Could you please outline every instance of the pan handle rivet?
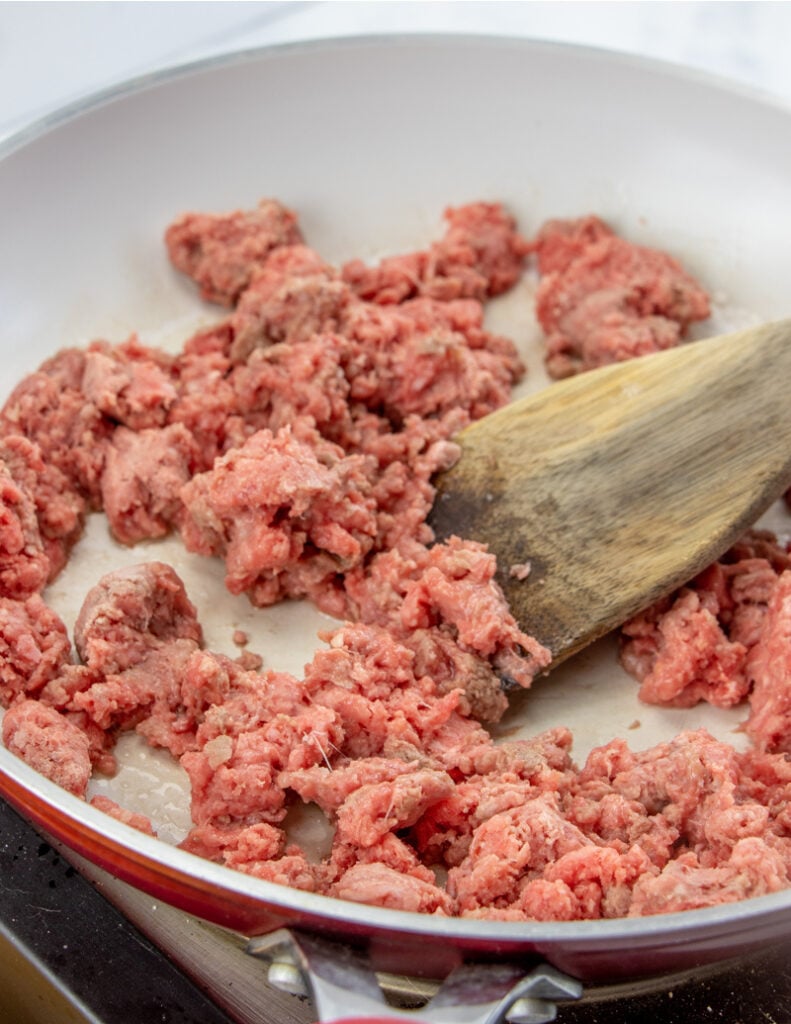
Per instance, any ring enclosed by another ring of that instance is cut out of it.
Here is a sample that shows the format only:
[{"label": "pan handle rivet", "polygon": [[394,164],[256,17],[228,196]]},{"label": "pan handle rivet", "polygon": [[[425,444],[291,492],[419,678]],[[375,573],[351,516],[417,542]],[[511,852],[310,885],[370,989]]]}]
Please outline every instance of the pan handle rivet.
[{"label": "pan handle rivet", "polygon": [[309,996],[309,991],[302,970],[294,964],[281,962],[275,962],[270,965],[267,975],[268,982],[277,989],[296,996]]},{"label": "pan handle rivet", "polygon": [[510,1024],[550,1024],[557,1019],[557,1008],[553,1003],[540,999],[527,997],[517,1000],[506,1014],[506,1021]]}]

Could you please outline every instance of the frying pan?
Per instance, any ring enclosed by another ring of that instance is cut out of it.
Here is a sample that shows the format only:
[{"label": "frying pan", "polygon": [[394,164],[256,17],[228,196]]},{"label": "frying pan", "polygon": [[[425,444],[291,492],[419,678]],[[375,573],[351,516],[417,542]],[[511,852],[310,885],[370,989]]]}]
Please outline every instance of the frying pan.
[{"label": "frying pan", "polygon": [[[593,50],[490,38],[418,36],[343,40],[246,52],[135,80],[49,118],[0,146],[0,294],[3,398],[17,380],[58,348],[101,337],[119,341],[135,330],[152,345],[183,337],[215,315],[168,266],[161,242],[162,229],[180,211],[252,207],[261,196],[275,196],[298,211],[306,239],[331,262],[417,248],[436,235],[443,207],[481,198],[503,200],[528,234],[546,218],[596,212],[636,242],[670,248],[715,294],[707,334],[788,315],[788,211],[791,207],[791,110],[698,74]],[[158,899],[252,937],[286,928],[364,948],[375,969],[441,979],[465,961],[547,963],[588,985],[654,975],[730,958],[791,937],[791,891],[702,910],[638,919],[566,923],[518,923],[439,918],[363,906],[293,890],[239,874],[132,830],[66,793],[0,748],[0,792],[47,834]],[[641,746],[700,723],[731,739],[739,718],[705,708],[682,713],[637,707],[634,684],[621,678],[607,642],[563,667],[512,713],[529,733],[558,722],[575,726],[573,693],[585,693],[575,754],[624,731],[637,716],[644,722]],[[492,326],[519,338],[531,368],[527,389],[544,385],[528,283],[491,310]],[[295,645],[293,630],[316,627],[312,612],[296,609],[267,620],[267,662],[288,671],[309,659],[311,650]],[[114,551],[101,527],[94,527],[77,560],[90,586],[112,557],[142,561],[142,552]],[[53,587],[52,602],[66,617],[79,605],[78,578],[68,574]],[[210,604],[220,573],[210,565],[190,566],[198,599]],[[221,612],[246,628],[254,612],[238,603]],[[162,796],[145,768],[148,796]],[[593,684],[607,697],[597,708]]]}]

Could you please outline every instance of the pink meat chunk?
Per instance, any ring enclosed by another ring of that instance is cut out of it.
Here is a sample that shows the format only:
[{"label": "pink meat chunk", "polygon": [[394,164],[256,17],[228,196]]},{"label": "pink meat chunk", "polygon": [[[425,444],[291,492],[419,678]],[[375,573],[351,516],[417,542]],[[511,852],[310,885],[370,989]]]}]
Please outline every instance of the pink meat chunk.
[{"label": "pink meat chunk", "polygon": [[[731,707],[750,695],[753,682],[748,668],[757,642],[763,634],[769,606],[781,574],[791,569],[791,557],[770,532],[751,531],[719,560],[683,588],[627,622],[621,630],[621,661],[625,668],[641,682],[640,697],[647,702],[685,707],[704,700],[719,706]],[[782,650],[783,640],[776,641]]]},{"label": "pink meat chunk", "polygon": [[778,578],[768,605],[762,631],[747,661],[747,672],[753,686],[750,702],[750,715],[744,729],[759,749],[775,752],[791,753],[791,570],[787,570]]},{"label": "pink meat chunk", "polygon": [[199,826],[204,825],[253,824],[259,822],[277,823],[285,817],[284,793],[276,786],[270,747],[253,733],[246,733],[235,740],[224,736],[208,742],[202,751],[186,752],[180,760],[189,777],[191,785],[191,818]]},{"label": "pink meat chunk", "polygon": [[316,868],[295,845],[286,846],[286,837],[282,830],[266,822],[259,822],[252,825],[233,825],[222,828],[212,825],[195,826],[181,846],[189,852],[223,863],[229,867],[265,880],[307,891],[315,891],[318,886]]},{"label": "pink meat chunk", "polygon": [[386,833],[409,827],[415,824],[428,808],[450,794],[453,789],[453,782],[447,774],[429,769],[418,770],[401,774],[389,781],[364,784],[347,798],[337,812],[337,836],[339,840],[366,847],[374,845],[383,838]]},{"label": "pink meat chunk", "polygon": [[2,740],[7,749],[52,781],[78,796],[84,797],[88,781],[92,771],[88,737],[66,717],[54,709],[36,700],[21,700],[6,711],[2,724]]},{"label": "pink meat chunk", "polygon": [[197,646],[202,643],[202,631],[196,616],[196,609],[188,599],[182,582],[170,566],[159,562],[152,562],[113,571],[105,575],[86,597],[75,624],[74,639],[80,657],[89,668],[105,674],[118,673],[135,666],[150,652],[174,640],[185,640]]},{"label": "pink meat chunk", "polygon": [[337,335],[317,334],[301,342],[278,342],[266,348],[255,348],[245,363],[235,366],[229,378],[240,414],[248,427],[276,431],[300,419],[309,418],[314,428],[326,438],[340,444],[353,430],[353,422],[348,405],[349,385],[341,364],[341,357],[345,342]]},{"label": "pink meat chunk", "polygon": [[194,826],[184,841],[180,844],[181,848],[209,860],[224,863],[228,857],[234,857],[247,862],[255,860],[269,861],[280,856],[283,852],[285,845],[285,835],[281,829],[268,823],[261,822],[254,825],[234,825],[223,828],[215,825]]},{"label": "pink meat chunk", "polygon": [[276,715],[258,727],[235,735],[221,734],[205,742],[200,751],[185,753],[181,761],[192,782],[192,818],[198,824],[254,823],[258,821],[279,822],[285,813],[285,791],[275,783],[280,772],[299,769],[326,762],[327,754],[342,742],[343,733],[336,715],[324,708],[306,707],[295,715]]},{"label": "pink meat chunk", "polygon": [[[267,725],[274,719],[300,721],[309,726],[309,716],[303,720],[299,717],[311,710],[312,705],[303,682],[288,674],[268,670],[263,672],[249,671],[224,657],[207,652],[195,653],[188,664],[182,682],[182,701],[186,710],[198,722],[197,739],[200,746],[219,737],[237,738],[244,733],[256,731]],[[318,710],[316,719],[325,723],[329,720],[323,710]],[[225,694],[220,700],[215,697],[219,693]]]},{"label": "pink meat chunk", "polygon": [[105,466],[101,482],[102,503],[114,536],[126,545],[167,535],[185,513],[179,491],[191,478],[200,461],[200,454],[193,436],[183,425],[176,423],[160,429],[150,428],[136,432],[122,426],[116,430],[107,448]]},{"label": "pink meat chunk", "polygon": [[237,211],[220,215],[188,213],[176,220],[166,231],[165,240],[169,256],[175,267],[196,281],[204,299],[226,305],[233,305],[272,251],[280,246],[296,244],[301,241],[296,215],[275,200],[263,199],[253,211]]},{"label": "pink meat chunk", "polygon": [[479,202],[445,210],[445,219],[448,225],[445,235],[426,250],[388,258],[375,267],[369,267],[357,259],[343,267],[343,276],[362,298],[382,304],[399,303],[416,296],[426,296],[446,301],[466,297],[479,299],[500,294],[514,285],[521,275],[526,244],[517,232],[515,221],[500,204]]},{"label": "pink meat chunk", "polygon": [[38,533],[38,541],[31,523],[29,547],[35,553],[40,545],[48,562],[47,582],[51,582],[63,568],[74,545],[81,535],[86,512],[86,501],[75,491],[63,473],[54,465],[44,460],[39,445],[20,435],[8,434],[0,439],[0,466],[8,487],[7,474],[22,494],[22,503],[15,506],[20,516],[19,525],[27,524],[29,516],[26,494],[32,502]]},{"label": "pink meat chunk", "polygon": [[194,335],[185,345],[184,350],[176,359],[176,370],[178,397],[169,409],[168,424],[183,426],[192,436],[201,459],[198,469],[202,471],[210,469],[215,459],[230,448],[240,445],[250,433],[246,425],[229,375],[231,364],[226,354],[213,348],[208,338],[225,337],[222,329],[212,330]]},{"label": "pink meat chunk", "polygon": [[549,863],[567,854],[592,844],[577,827],[565,820],[554,799],[548,795],[542,795],[525,801],[517,807],[495,814],[477,828],[473,834],[468,854],[458,867],[452,868],[448,875],[448,891],[457,899],[461,913],[491,906],[506,906],[518,900],[521,883],[532,876],[539,877]]},{"label": "pink meat chunk", "polygon": [[107,673],[75,694],[68,707],[86,714],[90,721],[106,732],[136,727],[148,740],[151,745],[167,747],[175,754],[180,754],[184,748],[194,746],[194,727],[190,717],[183,712],[180,703],[181,677],[196,646],[192,639],[177,639],[156,644],[129,655],[139,660],[120,671]]},{"label": "pink meat chunk", "polygon": [[154,836],[155,832],[149,818],[142,814],[123,808],[116,802],[106,796],[96,795],[90,801],[91,805],[119,821],[145,834]]},{"label": "pink meat chunk", "polygon": [[556,378],[674,346],[683,339],[690,324],[709,317],[709,300],[703,288],[668,254],[628,242],[609,231],[603,223],[587,217],[580,222],[551,221],[542,228],[534,245],[543,274],[536,298],[536,315],[547,336],[546,366],[551,376]]},{"label": "pink meat chunk", "polygon": [[6,463],[3,459],[0,463],[0,596],[12,599],[23,599],[43,589],[50,575],[50,563],[40,534],[34,501],[29,491],[18,483],[11,474]]},{"label": "pink meat chunk", "polygon": [[614,237],[614,232],[604,221],[593,215],[573,219],[555,219],[547,221],[541,228],[531,245],[531,250],[536,253],[539,273],[542,277],[555,273],[562,273],[592,245],[602,240]]},{"label": "pink meat chunk", "polygon": [[482,329],[482,306],[473,300],[444,302],[423,298],[392,307],[357,301],[347,305],[341,329],[349,343],[346,354],[345,371],[350,383],[350,397],[376,412],[383,411],[397,428],[410,414],[433,419],[460,410],[469,422],[497,409],[508,400],[511,386],[525,374],[513,342]]},{"label": "pink meat chunk", "polygon": [[644,851],[636,845],[624,853],[609,847],[583,847],[560,856],[546,868],[542,878],[528,881],[521,890],[516,905],[527,920],[583,920],[625,917],[633,903],[633,890],[638,880],[652,877],[656,872]]},{"label": "pink meat chunk", "polygon": [[0,597],[0,703],[7,707],[20,697],[32,697],[38,694],[47,683],[57,677],[70,659],[71,645],[64,625],[60,619],[44,602],[37,593],[22,601]]},{"label": "pink meat chunk", "polygon": [[703,867],[694,853],[684,854],[673,861],[657,876],[646,875],[638,881],[634,888],[629,916],[644,916],[662,913],[669,913],[715,905],[767,894],[789,886],[789,876],[787,866],[782,857],[759,838],[748,838],[738,842],[726,863],[712,867]]},{"label": "pink meat chunk", "polygon": [[[427,638],[425,631],[437,631],[439,644],[449,636],[462,651],[489,660],[501,676],[526,688],[549,661],[549,652],[519,628],[509,611],[503,594],[495,580],[496,560],[482,545],[454,538],[428,549],[414,545],[407,559],[398,551],[383,553],[373,560],[366,574],[350,574],[346,581],[346,589],[362,621],[382,624],[391,630],[409,646],[417,639],[425,659]],[[472,673],[471,695],[480,690],[481,677],[475,661],[467,661]],[[475,702],[485,707],[492,699],[480,691]],[[462,676],[455,685],[465,687]]]},{"label": "pink meat chunk", "polygon": [[571,736],[568,730],[556,729],[540,735],[532,740],[509,745],[490,746],[488,759],[479,761],[474,767],[468,764],[465,778],[458,782],[450,795],[432,806],[421,818],[413,831],[413,840],[423,859],[430,863],[438,862],[448,867],[458,866],[468,855],[473,834],[478,827],[498,814],[520,807],[529,799],[545,794],[565,795],[570,792],[576,777],[569,755]]},{"label": "pink meat chunk", "polygon": [[[306,356],[301,347],[321,334],[337,363],[329,369],[336,374],[333,390],[338,386],[370,409],[384,408],[396,423],[413,413],[434,417],[460,405],[474,419],[504,404],[512,384],[525,373],[512,342],[483,330],[480,302],[441,302],[425,299],[406,303],[395,312],[355,299],[348,286],[339,280],[335,271],[304,246],[277,250],[245,293],[228,324],[234,338],[229,351],[234,362],[248,361],[252,353],[276,345],[288,345],[283,355],[292,363]],[[313,360],[320,358],[314,342]]]},{"label": "pink meat chunk", "polygon": [[[741,702],[750,687],[744,671],[746,649],[743,644],[731,642],[723,632],[714,614],[702,605],[700,595],[693,590],[688,590],[676,598],[671,609],[664,613],[656,626],[649,626],[641,638],[648,643],[656,642],[657,646],[651,669],[643,678],[639,694],[641,699],[648,703],[690,707],[703,700],[726,708]],[[640,622],[633,620],[624,629],[624,635],[637,638],[642,631]],[[624,662],[629,664],[628,652]],[[637,645],[632,645],[632,656]]]},{"label": "pink meat chunk", "polygon": [[349,449],[372,457],[377,461],[372,493],[376,503],[378,547],[384,551],[407,550],[415,543],[429,545],[435,537],[426,520],[436,493],[432,481],[434,474],[451,467],[459,458],[460,448],[446,437],[455,432],[454,426],[467,421],[464,414],[457,410],[446,419],[428,421],[416,416],[406,417],[397,433],[391,430],[388,422],[381,417],[370,415],[357,420],[358,434],[349,441]]},{"label": "pink meat chunk", "polygon": [[61,666],[59,672],[43,686],[36,696],[39,701],[63,713],[79,728],[85,733],[89,741],[89,753],[94,769],[109,777],[115,774],[118,766],[112,751],[116,738],[115,733],[99,726],[86,712],[77,708],[75,702],[77,695],[83,693],[103,678],[83,665],[69,663]]},{"label": "pink meat chunk", "polygon": [[713,795],[717,797],[723,787],[731,790],[738,776],[738,762],[733,748],[714,739],[704,730],[684,732],[672,740],[639,753],[632,753],[623,740],[614,740],[590,754],[579,778],[579,793],[598,798],[612,791],[628,800],[638,801],[649,815],[662,814],[665,820],[681,833],[697,838],[694,830],[703,818],[707,799]]},{"label": "pink meat chunk", "polygon": [[248,592],[256,605],[268,605],[284,596],[310,596],[322,598],[322,590],[331,598],[337,575],[360,563],[372,545],[377,528],[364,457],[343,455],[342,449],[320,439],[315,447],[296,438],[288,427],[274,434],[267,430],[258,431],[242,447],[217,460],[211,472],[196,476],[181,492],[188,514],[180,530],[188,550],[225,557],[227,588],[233,593]]},{"label": "pink meat chunk", "polygon": [[104,445],[115,425],[88,400],[81,389],[86,357],[83,351],[67,349],[59,353],[21,381],[13,391],[0,412],[0,431],[1,435],[20,434],[38,444],[43,460],[61,472],[75,491],[93,507],[100,507],[100,482],[104,459]]},{"label": "pink meat chunk", "polygon": [[341,279],[338,272],[309,247],[295,244],[277,250],[265,261],[252,279],[229,320],[231,339],[229,353],[233,362],[244,362],[253,350],[273,344],[307,341],[316,334],[330,334],[338,331],[347,305],[353,296],[349,288]]},{"label": "pink meat chunk", "polygon": [[[411,329],[398,346],[390,349],[378,359],[374,372],[378,384],[364,396],[368,407],[383,408],[390,419],[399,424],[408,415],[418,415],[425,418],[440,416],[453,409],[465,409],[471,420],[478,419],[503,406],[510,396],[510,389],[520,375],[497,353],[493,353],[484,348],[471,349],[462,335],[442,328],[424,333]],[[356,389],[359,393],[359,381],[355,380]]]},{"label": "pink meat chunk", "polygon": [[443,692],[430,677],[415,675],[415,657],[412,651],[386,631],[376,627],[349,624],[329,637],[330,649],[319,651],[306,669],[305,682],[312,701],[334,710],[340,717],[346,735],[340,753],[349,757],[413,759],[428,754],[440,769],[450,771],[462,763],[472,763],[478,757],[487,758],[492,746],[491,739],[478,723],[468,718],[461,691],[457,688]]},{"label": "pink meat chunk", "polygon": [[81,389],[87,401],[108,418],[135,430],[159,427],[166,422],[168,410],[176,399],[177,393],[169,363],[160,353],[144,347],[133,337],[124,345],[113,347],[105,343],[94,343],[86,352]]},{"label": "pink meat chunk", "polygon": [[298,793],[304,802],[317,804],[328,817],[334,817],[345,803],[364,787],[373,787],[393,783],[399,776],[415,772],[419,765],[400,758],[369,756],[344,762],[338,761],[331,767],[320,765],[285,773],[281,778],[282,784]]},{"label": "pink meat chunk", "polygon": [[452,902],[448,895],[433,882],[405,874],[382,863],[373,862],[355,864],[330,888],[329,894],[337,898],[353,902],[413,912],[437,914],[447,914],[452,912]]}]

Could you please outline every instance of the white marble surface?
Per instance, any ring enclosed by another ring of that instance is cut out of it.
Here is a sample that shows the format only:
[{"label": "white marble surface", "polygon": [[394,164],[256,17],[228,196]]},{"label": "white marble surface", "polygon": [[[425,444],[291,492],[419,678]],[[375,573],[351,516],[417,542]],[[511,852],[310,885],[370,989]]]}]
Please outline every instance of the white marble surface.
[{"label": "white marble surface", "polygon": [[147,71],[229,51],[305,39],[398,31],[488,33],[583,44],[658,58],[730,78],[791,102],[791,62],[788,58],[788,41],[791,37],[791,3],[781,2],[531,2],[376,2],[230,2],[0,3],[0,139],[55,109],[109,85]]}]

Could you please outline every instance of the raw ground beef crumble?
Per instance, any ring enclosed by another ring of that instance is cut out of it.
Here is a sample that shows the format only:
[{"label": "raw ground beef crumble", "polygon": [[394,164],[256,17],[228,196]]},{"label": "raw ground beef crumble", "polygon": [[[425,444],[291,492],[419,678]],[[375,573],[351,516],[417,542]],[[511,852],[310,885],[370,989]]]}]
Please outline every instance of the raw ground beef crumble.
[{"label": "raw ground beef crumble", "polygon": [[[165,233],[170,258],[226,316],[169,355],[130,339],[61,351],[18,385],[0,413],[0,693],[4,745],[65,788],[83,798],[92,772],[113,773],[115,739],[130,729],[179,760],[190,780],[192,828],[182,847],[257,877],[358,902],[429,913],[517,920],[561,920],[653,914],[740,899],[791,885],[791,553],[772,534],[752,532],[706,572],[623,627],[620,657],[647,701],[685,707],[703,699],[727,707],[749,698],[751,751],[740,753],[701,730],[635,754],[618,738],[574,765],[569,730],[559,727],[527,741],[495,743],[482,723],[498,721],[507,706],[501,682],[528,687],[550,655],[514,621],[495,579],[495,560],[481,544],[456,537],[437,544],[425,519],[435,497],[431,477],[459,457],[453,434],[505,403],[524,370],[513,343],[484,329],[483,301],[512,287],[532,262],[540,276],[536,312],[547,335],[547,369],[555,378],[681,342],[690,324],[708,315],[707,294],[671,256],[627,242],[597,217],[549,222],[527,240],[500,204],[476,203],[446,211],[446,233],[424,251],[333,268],[305,243],[294,213],[270,199],[249,212],[184,215]],[[299,677],[265,668],[251,651],[233,659],[206,649],[196,611],[174,569],[157,561],[107,573],[87,595],[70,641],[65,627],[40,596],[64,565],[91,510],[103,510],[116,540],[126,545],[176,532],[190,551],[224,560],[227,587],[259,606],[304,596],[340,621]],[[331,826],[331,846],[323,857],[289,839],[288,812],[301,801],[321,810]],[[93,805],[139,830],[154,833],[150,820],[96,796]]]}]

